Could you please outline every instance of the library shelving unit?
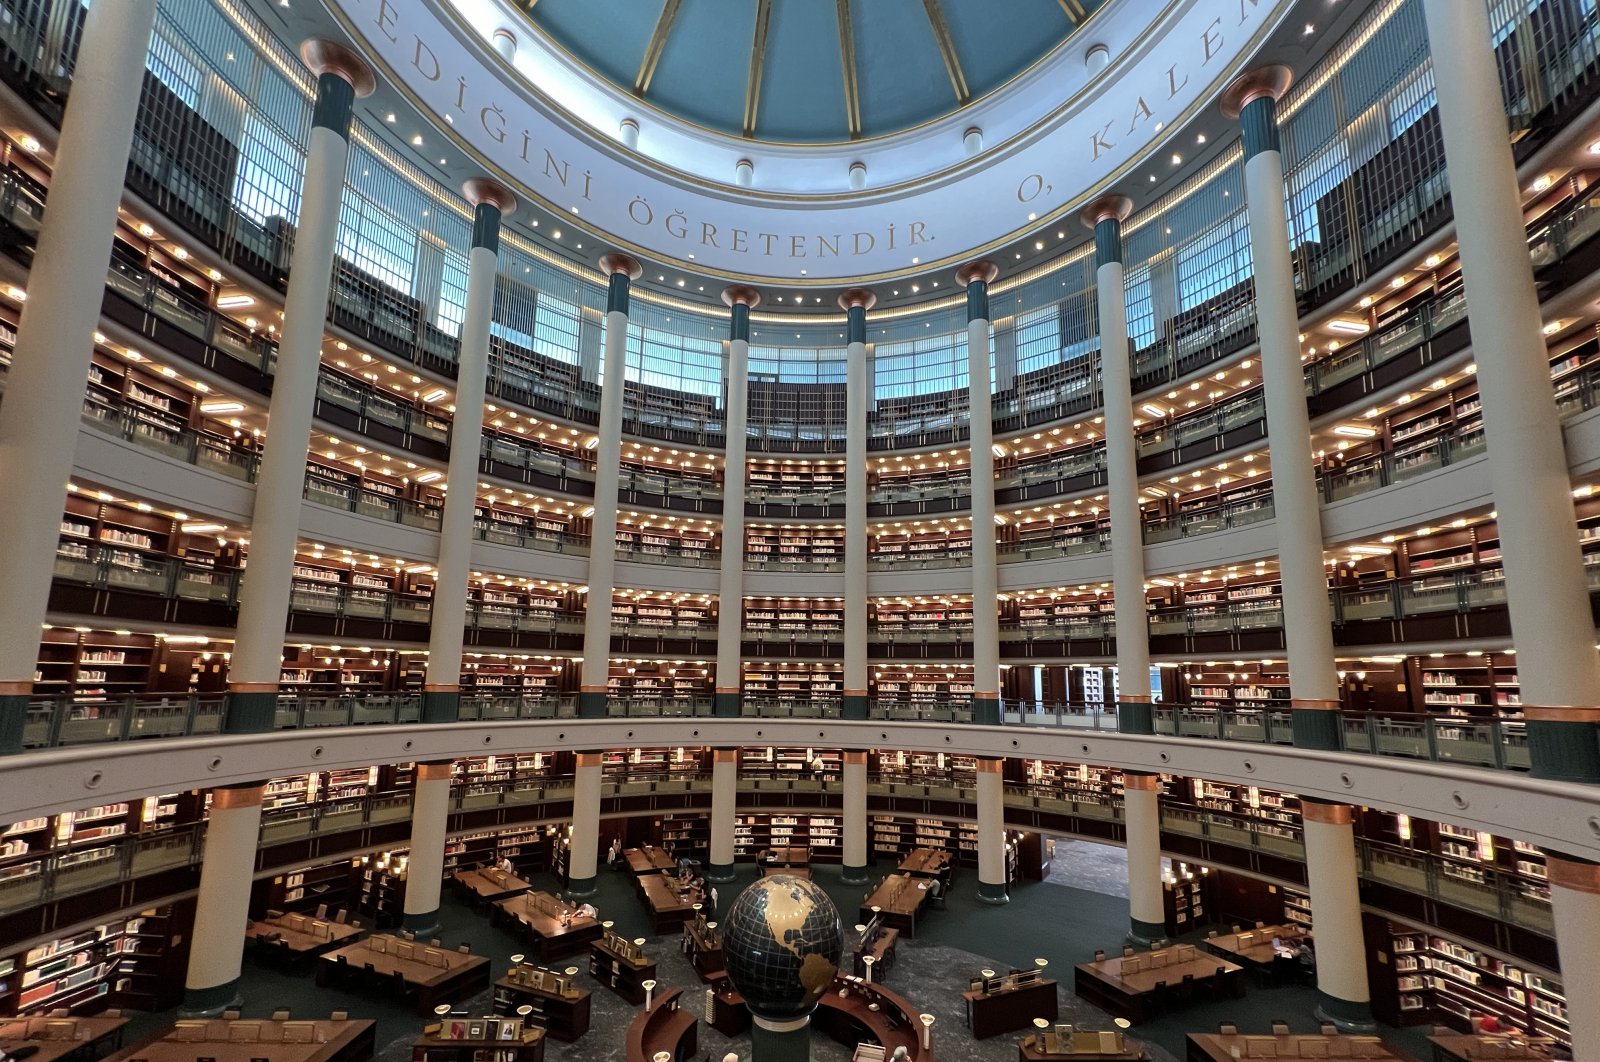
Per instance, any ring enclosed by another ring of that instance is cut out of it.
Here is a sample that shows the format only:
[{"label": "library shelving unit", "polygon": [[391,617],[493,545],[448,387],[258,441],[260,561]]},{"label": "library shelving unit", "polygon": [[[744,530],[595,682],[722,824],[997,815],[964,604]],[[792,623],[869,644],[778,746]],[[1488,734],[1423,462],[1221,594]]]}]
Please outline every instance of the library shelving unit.
[{"label": "library shelving unit", "polygon": [[872,500],[888,505],[923,502],[928,500],[969,496],[972,488],[971,470],[963,455],[959,462],[948,457],[924,455],[889,457],[882,458],[870,469]]},{"label": "library shelving unit", "polygon": [[463,693],[550,698],[559,696],[563,688],[563,677],[569,667],[562,661],[540,660],[526,654],[466,654],[462,665],[461,684]]},{"label": "library shelving unit", "polygon": [[831,570],[844,564],[844,525],[778,525],[752,524],[746,526],[745,555],[747,568],[811,570]]},{"label": "library shelving unit", "polygon": [[750,502],[755,505],[772,504],[817,504],[813,499],[831,498],[830,504],[842,504],[845,485],[845,463],[840,461],[813,461],[761,458],[752,458],[747,465],[747,481]]},{"label": "library shelving unit", "polygon": [[[1187,779],[1188,801],[1197,807],[1257,820],[1283,827],[1286,833],[1298,830],[1301,821],[1299,798],[1295,795],[1234,783],[1222,783],[1195,778]],[[1182,794],[1172,794],[1172,799],[1183,800]]]},{"label": "library shelving unit", "polygon": [[0,952],[0,1015],[65,1010],[74,1015],[94,1015],[108,1006],[128,1006],[156,1011],[177,1005],[180,1000],[189,946],[188,924],[192,921],[192,900],[145,910],[131,917],[115,919],[19,952]]},{"label": "library shelving unit", "polygon": [[781,780],[810,779],[817,776],[813,765],[821,761],[823,776],[830,778],[840,778],[842,769],[842,753],[839,749],[760,746],[745,746],[740,749],[739,773],[743,777]]},{"label": "library shelving unit", "polygon": [[1472,1018],[1489,1013],[1513,1027],[1570,1044],[1571,1036],[1563,987],[1558,981],[1445,937],[1394,923],[1388,923],[1398,994],[1399,1020],[1406,1024],[1446,1024],[1465,1032],[1470,1029]]},{"label": "library shelving unit", "polygon": [[770,813],[740,813],[735,819],[735,858],[739,861],[754,861],[762,851],[770,848],[796,846],[809,848],[812,861],[819,863],[836,863],[842,860],[842,821],[837,814],[822,813],[774,812]]},{"label": "library shelving unit", "polygon": [[1081,763],[1071,764],[1040,760],[1024,760],[1024,772],[1031,787],[1064,800],[1107,805],[1120,801],[1124,776],[1120,770]]},{"label": "library shelving unit", "polygon": [[1166,932],[1175,936],[1197,929],[1213,919],[1211,897],[1209,868],[1175,861],[1163,877],[1163,901]]},{"label": "library shelving unit", "polygon": [[300,913],[314,913],[323,907],[327,916],[332,916],[340,909],[352,909],[359,895],[350,860],[341,860],[333,863],[300,867],[275,876],[267,884],[265,908]]},{"label": "library shelving unit", "polygon": [[697,698],[703,699],[712,696],[713,688],[710,665],[688,662],[682,663],[659,660],[613,658],[610,663],[608,678],[609,696],[630,698],[636,704],[652,704],[665,708]]},{"label": "library shelving unit", "polygon": [[720,492],[720,479],[715,462],[707,455],[681,450],[662,450],[658,446],[623,446],[619,461],[623,477],[623,490],[647,495],[714,494]]},{"label": "library shelving unit", "polygon": [[1007,603],[1005,618],[1014,621],[1019,628],[1030,632],[1055,631],[1062,638],[1074,637],[1074,631],[1081,632],[1078,636],[1089,636],[1094,628],[1110,610],[1102,609],[1100,600],[1095,593],[1077,592],[1031,594],[1024,592]]},{"label": "library shelving unit", "polygon": [[385,852],[375,856],[364,856],[352,861],[352,871],[356,879],[353,908],[362,924],[379,930],[396,928],[403,920],[408,856],[403,852]]},{"label": "library shelving unit", "polygon": [[[897,861],[912,849],[929,848],[951,853],[954,866],[975,869],[978,865],[978,830],[976,824],[936,818],[911,818],[877,815],[872,817],[870,841],[874,857],[886,861]],[[1007,883],[1012,884],[1018,879],[1020,868],[1020,852],[1026,837],[1019,831],[1007,830],[1005,839]]]},{"label": "library shelving unit", "polygon": [[1283,914],[1286,922],[1296,923],[1310,930],[1313,925],[1313,916],[1308,893],[1293,888],[1285,887],[1282,890],[1283,904]]},{"label": "library shelving unit", "polygon": [[614,626],[627,626],[634,635],[658,634],[663,637],[690,637],[700,634],[714,635],[716,627],[715,611],[706,595],[654,593],[647,591],[619,590],[614,593],[612,605],[612,621]]},{"label": "library shelving unit", "polygon": [[972,534],[969,522],[959,519],[937,519],[878,525],[869,529],[869,562],[872,567],[965,565],[971,560]]},{"label": "library shelving unit", "polygon": [[822,706],[834,704],[843,694],[843,663],[820,662],[814,663],[799,663],[783,661],[750,661],[743,665],[742,688],[746,697],[800,706],[812,704]]},{"label": "library shelving unit", "polygon": [[671,516],[653,516],[630,512],[619,516],[616,534],[616,550],[647,560],[653,559],[665,562],[703,563],[716,557],[716,534],[710,521],[683,519]]},{"label": "library shelving unit", "polygon": [[519,784],[548,782],[556,760],[554,753],[513,753],[454,760],[451,784],[471,788],[477,786],[491,786],[498,790],[503,787],[517,788]]},{"label": "library shelving unit", "polygon": [[884,635],[909,638],[954,637],[959,632],[971,632],[974,619],[974,606],[970,597],[942,596],[938,597],[886,598],[868,600],[869,623],[874,632]]},{"label": "library shelving unit", "polygon": [[910,709],[919,707],[969,701],[974,690],[971,664],[950,663],[937,665],[901,665],[881,664],[873,666],[869,694],[880,703]]},{"label": "library shelving unit", "polygon": [[1288,710],[1290,694],[1286,665],[1281,662],[1270,664],[1246,661],[1242,665],[1231,662],[1208,667],[1200,664],[1187,665],[1179,674],[1187,690],[1187,701],[1192,707],[1235,709]]},{"label": "library shelving unit", "polygon": [[1520,692],[1515,656],[1504,653],[1473,652],[1465,654],[1433,654],[1415,661],[1422,693],[1423,711],[1443,716],[1480,716],[1497,713],[1520,714]]},{"label": "library shelving unit", "polygon": [[806,640],[805,635],[818,632],[841,632],[843,628],[843,600],[836,598],[745,598],[744,603],[743,631],[746,635],[756,640]]},{"label": "library shelving unit", "polygon": [[626,750],[606,750],[602,760],[602,777],[607,784],[620,784],[631,781],[673,779],[690,780],[710,769],[706,750],[701,747],[676,746],[672,747],[637,747]]},{"label": "library shelving unit", "polygon": [[1107,533],[1108,523],[1104,513],[1086,512],[1073,508],[1036,514],[1031,508],[1022,512],[1005,515],[1006,523],[996,529],[1003,552],[1027,554],[1039,553],[1048,555],[1092,552],[1098,549],[1103,536]]},{"label": "library shelving unit", "polygon": [[869,762],[869,771],[875,768],[878,778],[885,783],[906,784],[973,790],[976,786],[976,756],[941,752],[935,753],[895,750],[877,752]]},{"label": "library shelving unit", "polygon": [[515,509],[506,504],[480,504],[475,508],[475,530],[485,541],[516,546],[528,540],[558,543],[568,536],[585,537],[588,533],[588,522],[570,509],[573,503],[544,498]]},{"label": "library shelving unit", "polygon": [[678,857],[688,857],[708,862],[710,855],[710,823],[707,815],[696,813],[677,813],[663,816],[659,823],[659,841],[662,847],[669,850]]}]

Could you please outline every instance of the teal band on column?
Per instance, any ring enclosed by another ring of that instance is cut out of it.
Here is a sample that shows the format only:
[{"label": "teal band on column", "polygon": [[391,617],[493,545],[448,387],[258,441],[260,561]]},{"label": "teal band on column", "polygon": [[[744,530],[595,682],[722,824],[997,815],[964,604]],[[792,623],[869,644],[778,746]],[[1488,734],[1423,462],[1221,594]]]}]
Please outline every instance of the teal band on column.
[{"label": "teal band on column", "polygon": [[607,312],[618,312],[625,315],[629,313],[630,305],[630,279],[626,273],[616,272],[610,275],[608,287]]},{"label": "teal band on column", "polygon": [[499,207],[489,202],[481,202],[475,207],[471,246],[475,248],[483,248],[498,255],[502,212]]},{"label": "teal band on column", "polygon": [[1533,777],[1547,780],[1600,784],[1600,727],[1588,722],[1529,719],[1525,724]]},{"label": "teal band on column", "polygon": [[721,884],[732,881],[735,876],[735,869],[733,864],[725,864],[707,863],[706,879],[712,883]]},{"label": "teal band on column", "polygon": [[1096,268],[1109,264],[1122,262],[1123,252],[1119,220],[1114,217],[1105,217],[1097,221],[1094,230],[1096,257]]},{"label": "teal band on column", "polygon": [[989,321],[990,310],[987,283],[981,279],[974,279],[968,283],[966,291],[967,322],[980,320]]},{"label": "teal band on column", "polygon": [[179,1009],[180,1016],[185,1018],[218,1017],[226,1010],[238,1008],[243,1002],[240,987],[242,978],[235,978],[223,984],[206,988],[186,988],[183,1002]]},{"label": "teal band on column", "polygon": [[1240,113],[1244,155],[1246,160],[1266,151],[1280,151],[1281,145],[1276,120],[1276,101],[1270,96],[1262,95],[1252,100],[1243,107]]},{"label": "teal band on column", "polygon": [[422,700],[421,721],[425,723],[452,723],[459,721],[461,696],[459,690],[441,691],[443,690],[423,691]]},{"label": "teal band on column", "polygon": [[982,902],[993,905],[1005,904],[1009,902],[1009,895],[1005,883],[991,883],[979,881],[977,891],[978,899]]},{"label": "teal band on column", "polygon": [[869,718],[869,710],[868,697],[860,695],[847,695],[842,696],[841,707],[841,717],[846,720],[864,720]]},{"label": "teal band on column", "polygon": [[223,732],[236,734],[268,732],[275,728],[278,693],[273,691],[229,691],[225,697]]},{"label": "teal band on column", "polygon": [[713,713],[715,717],[739,717],[742,713],[742,693],[732,693],[718,692],[714,694]]},{"label": "teal band on column", "polygon": [[347,140],[356,91],[351,83],[334,73],[322,73],[318,78],[317,93],[312,116],[312,127],[326,128]]},{"label": "teal band on column", "polygon": [[578,717],[583,718],[605,718],[608,714],[608,694],[603,691],[588,691],[579,693],[578,706]]},{"label": "teal band on column", "polygon": [[855,866],[846,864],[841,867],[841,883],[849,885],[860,885],[868,883],[871,865]]},{"label": "teal band on column", "polygon": [[1290,714],[1292,745],[1297,748],[1338,751],[1342,749],[1343,725],[1343,715],[1336,710],[1314,709],[1292,709]]},{"label": "teal band on column", "polygon": [[810,1022],[796,1029],[779,1031],[764,1028],[759,1021],[753,1021],[751,1027],[752,1049],[752,1062],[810,1062]]},{"label": "teal band on column", "polygon": [[847,343],[864,343],[866,339],[866,309],[862,306],[852,306],[847,309]]},{"label": "teal band on column", "polygon": [[1117,727],[1119,734],[1150,735],[1155,733],[1152,702],[1117,702]]},{"label": "teal band on column", "polygon": [[1131,918],[1130,925],[1129,941],[1138,945],[1147,946],[1166,939],[1166,926],[1162,923],[1153,923]]},{"label": "teal band on column", "polygon": [[403,916],[402,923],[403,928],[411,932],[418,937],[431,937],[441,929],[441,922],[439,916],[439,911],[436,907],[433,911],[418,913],[408,913]]},{"label": "teal band on column", "polygon": [[585,878],[569,878],[567,890],[568,896],[580,898],[593,896],[597,890],[597,879],[593,876]]},{"label": "teal band on column", "polygon": [[1319,990],[1319,1001],[1313,1014],[1318,1020],[1333,1023],[1340,1033],[1367,1033],[1376,1031],[1377,1027],[1369,1003],[1344,1000]]},{"label": "teal band on column", "polygon": [[0,755],[13,754],[22,752],[27,712],[28,694],[7,694],[0,697]]},{"label": "teal band on column", "polygon": [[972,705],[972,723],[982,725],[999,725],[1003,722],[1001,710],[1001,702],[996,698],[984,698],[974,698]]},{"label": "teal band on column", "polygon": [[750,307],[743,303],[736,302],[731,306],[730,327],[730,339],[734,341],[742,340],[748,342],[750,337]]}]

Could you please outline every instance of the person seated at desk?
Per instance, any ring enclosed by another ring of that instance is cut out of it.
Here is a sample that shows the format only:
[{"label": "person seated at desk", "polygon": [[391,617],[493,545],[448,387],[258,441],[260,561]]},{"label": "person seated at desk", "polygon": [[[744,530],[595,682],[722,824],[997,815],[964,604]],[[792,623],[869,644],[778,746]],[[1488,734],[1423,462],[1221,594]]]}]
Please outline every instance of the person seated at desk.
[{"label": "person seated at desk", "polygon": [[584,917],[594,919],[598,919],[598,910],[592,904],[584,903],[577,908],[577,915]]},{"label": "person seated at desk", "polygon": [[607,857],[607,866],[612,868],[616,867],[622,854],[622,843],[620,837],[615,837],[608,848]]},{"label": "person seated at desk", "polygon": [[1471,1026],[1474,1033],[1482,1035],[1496,1035],[1513,1034],[1520,1031],[1514,1026],[1494,1014],[1485,1013],[1471,1017]]},{"label": "person seated at desk", "polygon": [[514,875],[516,868],[508,855],[503,857],[495,864],[495,868],[504,875],[510,876]]}]

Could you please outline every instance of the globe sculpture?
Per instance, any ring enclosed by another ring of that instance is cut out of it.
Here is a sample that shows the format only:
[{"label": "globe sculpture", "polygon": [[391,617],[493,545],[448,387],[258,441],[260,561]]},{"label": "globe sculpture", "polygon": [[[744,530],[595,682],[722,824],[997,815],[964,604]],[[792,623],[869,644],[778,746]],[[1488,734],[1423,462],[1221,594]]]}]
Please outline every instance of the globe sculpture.
[{"label": "globe sculpture", "polygon": [[755,1016],[778,1021],[800,1019],[810,1014],[835,977],[844,939],[838,910],[824,890],[810,880],[779,874],[758,880],[740,894],[723,918],[726,972]]}]

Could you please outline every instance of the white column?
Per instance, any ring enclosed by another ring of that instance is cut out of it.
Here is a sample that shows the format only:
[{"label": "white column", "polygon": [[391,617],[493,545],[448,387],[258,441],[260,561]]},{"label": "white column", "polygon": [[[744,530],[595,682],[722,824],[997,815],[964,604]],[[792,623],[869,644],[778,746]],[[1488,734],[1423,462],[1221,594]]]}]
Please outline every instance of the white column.
[{"label": "white column", "polygon": [[73,467],[83,399],[141,85],[157,0],[121,0],[89,8],[56,152],[48,200],[30,272],[0,421],[0,541],[6,544],[6,562],[0,568],[0,752],[20,752],[27,699],[31,693],[66,493]]},{"label": "white column", "polygon": [[1424,0],[1431,54],[1449,59],[1433,63],[1444,144],[1486,434],[1489,477],[1495,503],[1521,694],[1536,777],[1600,783],[1600,710],[1600,671],[1561,427],[1555,406],[1538,296],[1525,243],[1522,201],[1507,133],[1506,114],[1485,5],[1454,0]]},{"label": "white column", "polygon": [[475,209],[463,322],[460,334],[456,396],[447,468],[447,490],[441,522],[422,715],[424,722],[455,722],[459,717],[460,681],[464,631],[463,623],[475,530],[476,489],[483,435],[484,403],[489,361],[490,330],[495,298],[500,224],[516,208],[516,200],[504,186],[485,178],[466,182],[462,192]]},{"label": "white column", "polygon": [[868,880],[868,869],[870,865],[867,802],[867,752],[859,750],[843,750],[842,863],[841,881],[847,884],[865,884]]},{"label": "white column", "polygon": [[707,876],[709,880],[720,883],[733,880],[736,847],[735,832],[737,793],[737,766],[738,750],[734,748],[717,748],[712,750],[712,798],[710,818],[710,849]]},{"label": "white column", "polygon": [[1309,421],[1300,353],[1297,306],[1285,208],[1283,169],[1276,124],[1275,101],[1289,85],[1290,72],[1276,65],[1247,73],[1224,92],[1224,111],[1239,116],[1244,134],[1245,180],[1265,405],[1268,426],[1285,635],[1295,745],[1339,749],[1339,690],[1332,635],[1332,613],[1324,564],[1319,495],[1310,449]]},{"label": "white column", "polygon": [[306,454],[312,419],[349,144],[348,133],[354,99],[372,93],[376,81],[364,62],[349,49],[329,41],[312,39],[301,45],[301,58],[319,78],[269,413],[269,430],[259,465],[252,516],[248,562],[241,587],[236,637],[230,665],[227,728],[233,731],[258,731],[272,728],[304,487]]},{"label": "white column", "polygon": [[1130,907],[1130,939],[1136,942],[1148,943],[1165,938],[1165,917],[1163,897],[1159,809],[1160,775],[1124,771],[1123,812],[1128,862],[1128,891]]},{"label": "white column", "polygon": [[613,591],[615,584],[615,547],[629,306],[629,284],[643,272],[638,262],[625,254],[613,253],[600,259],[600,268],[609,280],[604,347],[604,376],[597,433],[595,492],[591,531],[589,589],[585,605],[584,654],[581,672],[579,714],[585,717],[606,716]]},{"label": "white column", "polygon": [[449,761],[416,763],[414,770],[412,825],[403,911],[405,927],[419,936],[431,936],[437,931],[448,817],[452,766]]},{"label": "white column", "polygon": [[1302,799],[1302,816],[1309,899],[1314,921],[1316,973],[1320,998],[1317,1017],[1338,1024],[1342,1031],[1373,1029],[1359,894],[1359,875],[1353,828],[1353,807]]},{"label": "white column", "polygon": [[572,826],[568,859],[569,894],[575,896],[591,896],[596,890],[597,861],[599,842],[602,770],[602,752],[577,752],[573,805]]},{"label": "white column", "polygon": [[251,885],[259,843],[264,787],[261,783],[213,790],[206,830],[187,978],[183,1013],[190,1016],[212,1016],[238,1004],[245,931],[248,923]]},{"label": "white column", "polygon": [[1600,865],[1551,852],[1545,852],[1561,975],[1574,1058],[1583,1062],[1600,1059],[1600,967],[1595,966],[1594,957],[1600,954]]},{"label": "white column", "polygon": [[869,635],[867,612],[868,575],[867,516],[867,462],[868,458],[867,421],[871,382],[868,377],[866,347],[866,313],[875,303],[876,295],[868,289],[850,289],[839,295],[839,304],[847,311],[847,412],[845,486],[844,662],[842,714],[845,719],[866,719],[868,712],[867,646]]},{"label": "white column", "polygon": [[[1121,227],[1131,210],[1132,202],[1123,196],[1108,196],[1088,206],[1081,219],[1096,232],[1097,306],[1100,334],[1100,368],[1104,410],[1104,426],[1116,638],[1119,730],[1129,733],[1153,733],[1150,704],[1148,621],[1145,599],[1145,571],[1126,315]],[[1159,888],[1159,857],[1155,882]]]},{"label": "white column", "polygon": [[978,758],[976,769],[976,810],[978,834],[978,899],[984,903],[1001,904],[1009,902],[1003,796],[1002,759]]},{"label": "white column", "polygon": [[747,443],[749,314],[760,301],[760,293],[745,286],[729,286],[721,296],[730,309],[730,338],[727,368],[722,527],[718,605],[715,714],[721,716],[739,716],[742,710],[742,611],[745,553],[745,504]]},{"label": "white column", "polygon": [[1004,721],[1001,709],[994,482],[994,469],[990,343],[991,328],[988,287],[999,271],[990,261],[976,261],[957,270],[957,281],[966,288],[968,325],[969,423],[969,449],[971,469],[971,569],[974,669],[972,722],[982,724],[999,724]]}]

